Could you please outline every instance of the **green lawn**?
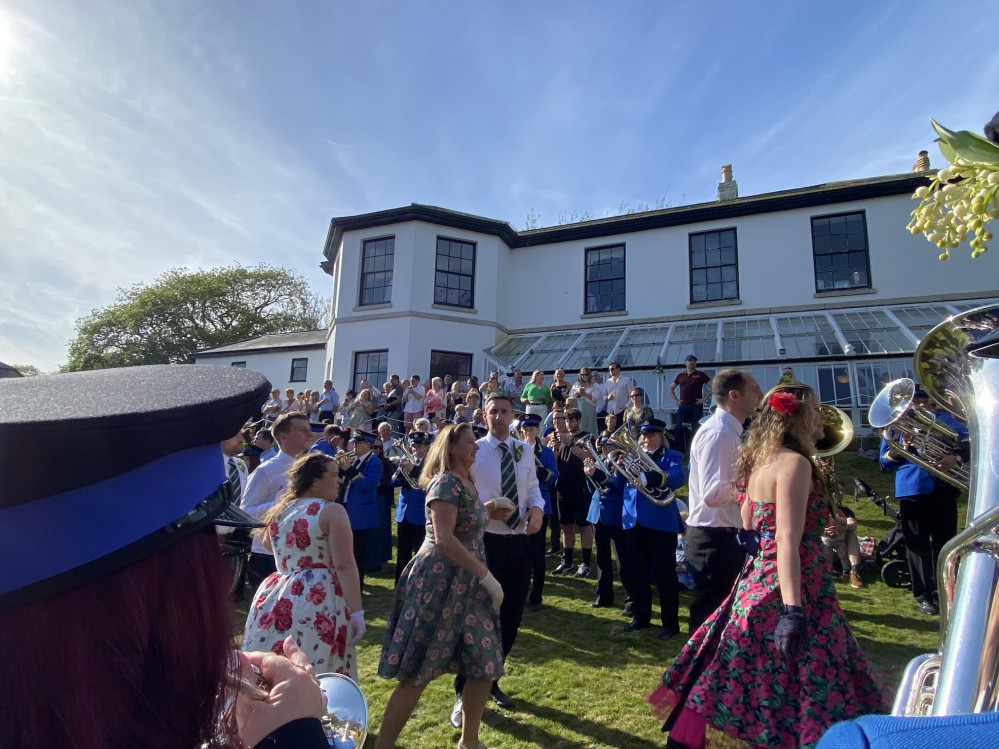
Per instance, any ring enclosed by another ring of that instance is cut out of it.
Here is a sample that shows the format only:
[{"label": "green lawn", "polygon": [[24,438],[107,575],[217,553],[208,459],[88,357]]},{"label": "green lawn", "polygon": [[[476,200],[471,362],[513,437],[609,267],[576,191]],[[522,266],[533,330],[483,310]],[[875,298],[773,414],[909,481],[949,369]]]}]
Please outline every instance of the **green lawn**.
[{"label": "green lawn", "polygon": [[[569,749],[597,747],[625,747],[641,749],[664,746],[666,740],[643,700],[656,686],[663,670],[684,643],[680,636],[666,642],[654,639],[655,627],[626,635],[621,630],[626,621],[616,609],[590,609],[595,591],[595,569],[589,581],[548,576],[543,609],[538,613],[527,612],[516,643],[507,661],[507,675],[503,680],[504,690],[518,701],[513,712],[487,707],[482,738],[491,748],[538,747]],[[885,587],[874,572],[869,572],[865,589],[855,590],[845,583],[837,583],[839,599],[862,646],[895,686],[908,659],[938,647],[938,620],[922,615],[908,591]],[[382,574],[370,576],[364,598],[368,632],[359,647],[360,681],[371,709],[371,745],[394,682],[378,678],[376,670],[393,584],[391,565]],[[451,678],[441,678],[429,686],[397,745],[411,749],[437,749],[457,746],[458,736],[446,719],[453,703]],[[837,473],[852,493],[853,477],[858,475],[882,495],[893,494],[893,477],[879,473],[877,464],[849,451],[837,457]],[[881,538],[892,525],[867,499],[854,503],[850,497],[846,503],[858,516],[861,534]],[[729,748],[741,744],[714,733],[708,745]],[[681,621],[685,626],[689,593],[681,595]],[[617,587],[617,603],[623,603],[624,593]],[[549,557],[549,570],[557,561]]]}]

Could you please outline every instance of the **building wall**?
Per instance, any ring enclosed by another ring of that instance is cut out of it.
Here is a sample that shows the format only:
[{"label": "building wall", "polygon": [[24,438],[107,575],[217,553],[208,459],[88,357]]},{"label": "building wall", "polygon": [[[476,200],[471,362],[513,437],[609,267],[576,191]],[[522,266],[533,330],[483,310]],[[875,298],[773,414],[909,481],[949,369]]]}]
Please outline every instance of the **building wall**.
[{"label": "building wall", "polygon": [[[246,361],[246,368],[260,372],[271,382],[272,387],[281,389],[294,388],[296,392],[307,389],[321,390],[325,375],[324,368],[326,360],[326,351],[320,347],[308,349],[287,349],[279,351],[254,353],[233,352],[222,355],[195,356],[195,364],[200,365],[230,367],[233,362]],[[308,358],[306,382],[290,382],[291,364],[293,358]]]}]

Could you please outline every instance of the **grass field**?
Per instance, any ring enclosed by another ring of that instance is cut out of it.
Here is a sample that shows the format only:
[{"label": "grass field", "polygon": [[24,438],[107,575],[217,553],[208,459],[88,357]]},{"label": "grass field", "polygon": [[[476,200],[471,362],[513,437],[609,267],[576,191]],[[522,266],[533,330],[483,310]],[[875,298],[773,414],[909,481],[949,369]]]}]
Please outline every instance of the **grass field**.
[{"label": "grass field", "polygon": [[[665,642],[654,638],[656,627],[629,634],[621,632],[627,620],[620,616],[620,608],[591,609],[589,605],[595,594],[595,569],[590,580],[547,577],[543,609],[537,613],[527,612],[512,653],[508,656],[503,688],[518,704],[512,712],[487,707],[482,737],[488,746],[509,749],[527,747],[574,749],[605,747],[648,749],[666,744],[658,722],[651,715],[644,698],[655,688],[665,667],[684,644],[683,634]],[[908,591],[886,587],[872,570],[863,589],[854,590],[846,582],[837,582],[837,595],[859,641],[874,662],[887,674],[894,688],[907,661],[917,654],[938,649],[938,619],[923,616]],[[371,707],[371,745],[394,682],[378,678],[376,669],[393,587],[392,566],[387,564],[383,573],[369,577],[364,599],[368,631],[358,648],[360,668],[359,680]],[[409,749],[437,749],[457,746],[458,736],[446,719],[454,702],[451,678],[441,678],[428,687],[397,745]],[[849,450],[837,456],[837,474],[852,491],[853,477],[858,475],[883,496],[893,494],[893,477],[880,473],[877,464]],[[893,523],[866,499],[856,502],[845,502],[857,514],[861,534],[881,539]],[[708,746],[733,747],[742,745],[720,734],[712,734]],[[689,593],[681,594],[681,623],[685,626]],[[616,602],[623,604],[624,592],[616,587]],[[549,557],[549,570],[558,562]]]}]

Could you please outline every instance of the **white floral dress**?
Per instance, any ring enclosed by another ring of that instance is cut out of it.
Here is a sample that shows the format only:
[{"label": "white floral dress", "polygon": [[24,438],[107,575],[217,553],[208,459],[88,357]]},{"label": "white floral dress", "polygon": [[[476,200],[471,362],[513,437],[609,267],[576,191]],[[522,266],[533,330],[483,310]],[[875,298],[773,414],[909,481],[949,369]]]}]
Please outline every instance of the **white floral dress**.
[{"label": "white floral dress", "polygon": [[285,509],[267,529],[273,547],[277,571],[264,580],[258,589],[247,617],[242,645],[244,651],[269,650],[280,653],[283,640],[290,635],[309,658],[317,673],[339,673],[357,679],[356,650],[348,642],[349,614],[342,588],[329,553],[326,536],[319,527],[319,516],[325,501],[312,498],[302,498]]}]

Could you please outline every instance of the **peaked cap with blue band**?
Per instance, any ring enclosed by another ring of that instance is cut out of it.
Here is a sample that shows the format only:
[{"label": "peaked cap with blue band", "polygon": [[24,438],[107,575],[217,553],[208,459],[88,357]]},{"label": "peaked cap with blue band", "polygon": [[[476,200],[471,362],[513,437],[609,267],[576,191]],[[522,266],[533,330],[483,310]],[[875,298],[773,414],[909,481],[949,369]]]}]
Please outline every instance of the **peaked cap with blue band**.
[{"label": "peaked cap with blue band", "polygon": [[[246,369],[185,365],[161,365],[0,380],[0,610],[81,584],[144,558],[211,523],[240,526],[257,525],[248,515],[229,505],[230,489],[219,442],[233,437],[266,398],[271,386],[261,374]],[[69,451],[52,450],[55,444],[72,445]],[[45,539],[46,555],[38,553],[40,539]]]}]

